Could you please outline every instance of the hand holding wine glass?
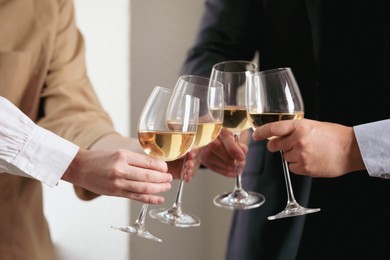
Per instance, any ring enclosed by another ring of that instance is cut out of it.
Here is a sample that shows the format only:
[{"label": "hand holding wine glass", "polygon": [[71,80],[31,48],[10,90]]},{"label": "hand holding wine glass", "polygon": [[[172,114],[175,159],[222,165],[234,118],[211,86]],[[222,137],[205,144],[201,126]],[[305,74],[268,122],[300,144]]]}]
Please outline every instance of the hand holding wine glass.
[{"label": "hand holding wine glass", "polygon": [[[180,76],[174,89],[174,93],[177,93],[179,98],[182,95],[190,95],[198,98],[200,102],[199,109],[199,115],[198,126],[195,141],[192,149],[197,149],[205,146],[214,140],[218,135],[222,127],[223,113],[223,87],[221,83],[215,81],[211,81],[207,78],[198,76],[188,75]],[[175,201],[171,207],[167,209],[162,208],[158,209],[154,209],[149,212],[149,215],[160,222],[178,227],[195,227],[200,225],[201,221],[197,216],[183,212],[182,207],[182,195],[184,183],[184,170],[183,168]]]},{"label": "hand holding wine glass", "polygon": [[[155,87],[152,92],[147,101],[142,112],[139,120],[138,135],[139,142],[145,153],[152,157],[166,161],[172,161],[178,159],[187,153],[190,149],[195,139],[197,128],[199,108],[199,99],[188,95],[175,95],[171,90],[160,87]],[[133,225],[117,228],[113,228],[149,239],[161,242],[163,241],[156,237],[149,232],[145,225],[145,218],[149,204],[144,204],[137,219]]]},{"label": "hand holding wine glass", "polygon": [[[271,122],[286,120],[301,119],[304,117],[304,107],[303,102],[298,85],[290,68],[280,68],[252,73],[247,85],[247,96],[246,100],[248,113],[253,129]],[[288,164],[284,158],[283,151],[280,151],[286,184],[287,194],[287,205],[283,211],[273,216],[267,217],[270,220],[301,215],[312,213],[320,211],[319,208],[308,209],[299,205],[295,199],[290,178]],[[273,139],[278,137],[269,137]]]},{"label": "hand holding wine glass", "polygon": [[[253,73],[257,70],[257,66],[255,63],[247,61],[226,61],[214,65],[211,74],[211,79],[222,83],[224,88],[224,112],[223,127],[233,133],[236,142],[238,145],[241,132],[250,128],[245,105],[245,94],[247,81],[249,73]],[[261,206],[265,201],[264,195],[254,192],[243,190],[241,180],[242,170],[236,167],[236,181],[234,189],[232,192],[227,192],[214,198],[214,204],[218,206],[230,209],[249,209]]]},{"label": "hand holding wine glass", "polygon": [[237,173],[236,169],[244,169],[246,162],[246,155],[248,151],[248,144],[251,137],[251,133],[249,131],[240,133],[240,143],[236,144],[234,137],[230,131],[226,129],[222,128],[220,133],[216,139],[211,143],[202,149],[201,160],[201,164],[210,170],[223,176],[231,178],[235,178]]}]

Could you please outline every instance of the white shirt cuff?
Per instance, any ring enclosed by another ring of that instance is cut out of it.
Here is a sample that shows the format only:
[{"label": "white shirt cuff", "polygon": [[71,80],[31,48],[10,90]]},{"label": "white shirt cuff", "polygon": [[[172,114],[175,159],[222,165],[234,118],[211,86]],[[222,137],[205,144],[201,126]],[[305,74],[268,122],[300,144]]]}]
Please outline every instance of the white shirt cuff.
[{"label": "white shirt cuff", "polygon": [[29,141],[24,148],[18,155],[12,163],[21,170],[26,173],[31,177],[36,179],[46,184],[51,187],[55,186],[59,181],[79,150],[78,146],[64,139],[45,129],[35,125]]},{"label": "white shirt cuff", "polygon": [[390,179],[390,136],[389,132],[390,128],[390,120],[383,120],[376,122],[354,126],[354,130],[362,157],[367,170],[370,176],[383,178]]}]

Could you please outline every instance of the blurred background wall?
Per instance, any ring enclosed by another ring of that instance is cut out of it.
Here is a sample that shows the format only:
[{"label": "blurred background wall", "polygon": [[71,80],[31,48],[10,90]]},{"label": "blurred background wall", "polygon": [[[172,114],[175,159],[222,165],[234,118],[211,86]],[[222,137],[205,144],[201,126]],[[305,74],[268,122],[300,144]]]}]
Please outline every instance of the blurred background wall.
[{"label": "blurred background wall", "polygon": [[[136,137],[138,117],[151,90],[158,84],[172,89],[178,77],[180,68],[188,49],[193,43],[203,10],[204,0],[114,0],[75,0],[77,22],[86,40],[87,62],[90,78],[103,105],[111,116],[118,131],[124,135]],[[61,255],[61,260],[147,260],[151,259],[168,260],[184,259],[189,260],[209,259],[218,260],[224,259],[226,243],[232,212],[228,210],[217,208],[212,204],[213,196],[233,188],[234,180],[225,178],[207,170],[200,170],[192,182],[185,184],[183,196],[183,210],[196,215],[202,219],[201,227],[194,228],[177,228],[165,225],[147,217],[146,223],[150,231],[163,239],[163,243],[157,243],[110,229],[110,225],[123,225],[131,223],[135,220],[141,207],[140,203],[118,198],[102,197],[89,202],[80,201],[74,194],[72,185],[61,181],[58,187],[52,189],[45,187],[45,212],[52,231],[52,235]],[[171,191],[164,194],[166,201],[163,207],[171,206],[175,197],[178,182],[174,180]]]},{"label": "blurred background wall", "polygon": [[[179,75],[179,71],[188,50],[194,42],[204,7],[204,0],[132,0],[131,5],[131,100],[132,135],[135,137],[137,120],[145,101],[153,87],[157,85],[173,88]],[[150,218],[146,220],[150,231],[163,239],[163,243],[160,244],[131,237],[131,247],[130,254],[132,260],[145,259],[181,259],[192,260],[207,259],[220,260],[224,259],[225,247],[231,216],[231,212],[214,206],[212,200],[218,194],[233,188],[234,180],[225,178],[209,171],[200,170],[191,183],[184,184],[183,197],[183,210],[198,216],[202,222],[201,226],[196,228],[177,228],[161,224]],[[170,207],[174,201],[178,182],[174,181],[171,189],[166,195],[166,201],[162,207]],[[131,203],[131,220],[135,219],[141,207],[141,203]],[[151,209],[162,206],[150,206]]]},{"label": "blurred background wall", "polygon": [[[125,136],[129,136],[129,129],[130,107],[129,103],[130,91],[129,86],[130,64],[129,55],[130,37],[130,23],[129,16],[130,4],[128,0],[75,0],[76,21],[85,39],[87,66],[91,81],[103,106],[111,116],[117,130]],[[58,187],[54,188],[44,187],[45,197],[45,212],[51,229],[52,237],[59,251],[62,260],[116,260],[129,259],[128,236],[110,228],[111,225],[123,225],[129,222],[129,200],[102,196],[92,201],[85,202],[78,199],[73,190],[73,186],[66,182],[60,182]]]}]

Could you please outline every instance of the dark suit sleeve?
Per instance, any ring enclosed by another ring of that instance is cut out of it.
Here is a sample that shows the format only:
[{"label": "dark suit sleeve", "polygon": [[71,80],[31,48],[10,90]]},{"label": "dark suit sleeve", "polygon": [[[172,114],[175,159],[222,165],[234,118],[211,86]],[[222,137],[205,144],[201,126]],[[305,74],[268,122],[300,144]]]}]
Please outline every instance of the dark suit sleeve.
[{"label": "dark suit sleeve", "polygon": [[[265,195],[267,202],[259,208],[249,210],[235,211],[231,226],[226,255],[227,260],[234,260],[238,259],[253,260],[263,259],[270,260],[293,260],[296,256],[305,217],[293,218],[276,222],[267,221],[267,216],[277,213],[285,207],[286,199],[285,186],[279,153],[268,153],[265,142],[251,142],[249,148],[246,167],[242,176],[244,188],[249,191],[256,191]],[[268,1],[252,0],[205,0],[205,10],[194,46],[190,49],[183,65],[181,73],[186,74],[200,75],[209,77],[213,64],[228,60],[253,60],[257,50],[267,50],[262,55],[267,55],[272,46],[272,39],[266,36],[271,34],[265,33],[264,28],[269,27],[264,16],[263,3]],[[291,176],[294,183],[295,196],[301,204],[306,206],[310,189],[310,179],[300,177],[298,181],[294,180],[299,176]],[[271,0],[268,4],[275,1]]]},{"label": "dark suit sleeve", "polygon": [[189,50],[180,74],[191,74],[196,75],[209,76],[211,71],[212,66],[216,63],[227,60],[252,60],[255,55],[259,40],[260,34],[254,33],[260,31],[255,27],[258,27],[260,21],[257,16],[260,6],[260,1],[248,0],[205,0],[205,10],[194,46]]}]

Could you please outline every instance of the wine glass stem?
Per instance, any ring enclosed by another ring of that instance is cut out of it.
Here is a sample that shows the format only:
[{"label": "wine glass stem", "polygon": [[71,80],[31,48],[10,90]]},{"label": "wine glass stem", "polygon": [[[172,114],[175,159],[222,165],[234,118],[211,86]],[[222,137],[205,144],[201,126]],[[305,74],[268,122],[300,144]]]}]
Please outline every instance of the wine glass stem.
[{"label": "wine glass stem", "polygon": [[184,183],[184,177],[185,167],[187,159],[188,153],[184,156],[183,161],[183,163],[180,174],[180,180],[179,184],[175,201],[172,207],[172,208],[176,209],[177,214],[180,214],[181,212],[182,195]]},{"label": "wine glass stem", "polygon": [[296,203],[296,202],[293,191],[291,181],[289,172],[288,163],[284,158],[284,154],[283,151],[280,151],[281,156],[285,180],[287,193],[288,203],[289,204],[291,204]]},{"label": "wine glass stem", "polygon": [[135,224],[141,227],[143,227],[145,224],[145,218],[148,208],[148,204],[144,203],[138,217],[135,222]]},{"label": "wine glass stem", "polygon": [[[234,190],[242,190],[241,172],[241,169],[238,168],[236,164],[235,166],[236,181],[235,188]],[[240,144],[239,143],[240,134],[235,133],[234,136],[234,137],[236,144]]]}]

